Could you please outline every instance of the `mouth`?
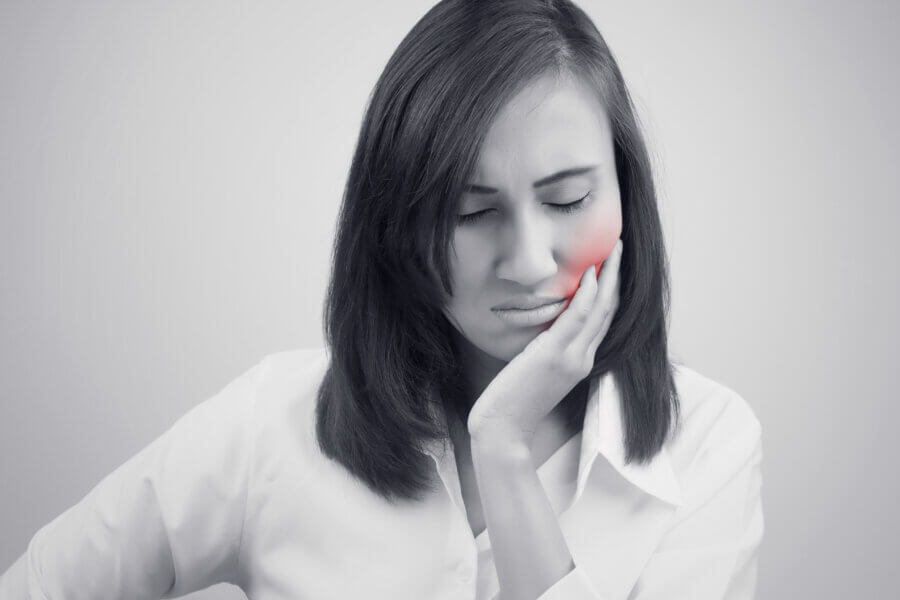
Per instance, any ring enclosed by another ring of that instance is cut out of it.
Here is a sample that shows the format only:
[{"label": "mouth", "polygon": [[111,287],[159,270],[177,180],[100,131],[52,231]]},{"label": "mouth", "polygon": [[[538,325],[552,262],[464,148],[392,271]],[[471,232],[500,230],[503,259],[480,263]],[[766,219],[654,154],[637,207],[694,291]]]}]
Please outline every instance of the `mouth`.
[{"label": "mouth", "polygon": [[516,326],[532,326],[541,325],[552,320],[561,314],[565,307],[566,303],[566,298],[561,300],[549,302],[534,308],[491,308],[492,312],[503,321]]},{"label": "mouth", "polygon": [[494,306],[491,310],[528,310],[538,308],[543,306],[560,302],[563,298],[543,296],[533,295],[527,295],[518,297],[506,302]]}]

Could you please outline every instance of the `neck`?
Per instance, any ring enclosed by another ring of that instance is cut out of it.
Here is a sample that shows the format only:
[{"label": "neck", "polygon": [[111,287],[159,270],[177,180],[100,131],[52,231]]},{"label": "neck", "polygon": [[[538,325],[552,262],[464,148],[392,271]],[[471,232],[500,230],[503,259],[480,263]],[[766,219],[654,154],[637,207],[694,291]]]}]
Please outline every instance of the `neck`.
[{"label": "neck", "polygon": [[489,384],[508,363],[508,362],[489,355],[473,344],[463,336],[457,334],[454,339],[454,345],[460,370],[463,398],[459,399],[459,404],[468,411]]}]

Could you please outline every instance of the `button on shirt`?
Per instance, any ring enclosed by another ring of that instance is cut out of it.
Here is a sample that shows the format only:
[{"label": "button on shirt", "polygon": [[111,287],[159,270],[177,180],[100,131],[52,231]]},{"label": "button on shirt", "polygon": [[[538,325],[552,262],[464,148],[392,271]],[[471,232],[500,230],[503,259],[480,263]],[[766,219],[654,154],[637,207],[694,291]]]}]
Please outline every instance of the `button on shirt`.
[{"label": "button on shirt", "polygon": [[[171,428],[97,484],[84,498],[36,532],[23,554],[0,579],[0,599],[73,600],[172,598],[224,581],[239,585],[251,600],[344,599],[401,600],[490,600],[499,594],[488,529],[474,537],[467,520],[451,440],[436,441],[422,448],[434,461],[436,486],[423,500],[390,504],[358,481],[344,467],[321,453],[315,441],[315,396],[330,359],[327,348],[293,350],[271,354],[176,421]],[[764,530],[761,496],[761,441],[759,420],[739,394],[683,365],[675,365],[675,380],[682,407],[682,428],[647,465],[625,464],[619,393],[613,372],[592,380],[583,427],[536,470],[558,519],[576,567],[549,587],[538,600],[746,600],[754,597],[759,549]]]}]

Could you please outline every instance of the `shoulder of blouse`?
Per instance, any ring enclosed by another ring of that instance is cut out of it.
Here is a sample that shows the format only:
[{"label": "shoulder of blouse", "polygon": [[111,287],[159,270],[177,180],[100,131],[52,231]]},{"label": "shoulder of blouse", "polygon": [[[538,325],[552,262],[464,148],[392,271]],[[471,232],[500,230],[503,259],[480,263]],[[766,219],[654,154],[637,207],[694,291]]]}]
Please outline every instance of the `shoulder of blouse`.
[{"label": "shoulder of blouse", "polygon": [[324,375],[330,356],[325,347],[317,348],[307,347],[276,352],[267,355],[261,360],[262,372],[257,393],[257,413],[264,418],[270,413],[276,413],[280,416],[282,411],[299,409],[301,405],[308,409],[310,403],[314,402],[316,393]]},{"label": "shoulder of blouse", "polygon": [[330,355],[325,347],[315,348],[306,347],[267,354],[261,361],[261,373],[255,395],[254,412],[251,425],[254,451],[254,469],[261,470],[261,477],[275,476],[266,469],[280,468],[280,462],[286,455],[301,461],[313,459],[319,456],[315,434],[315,411],[318,391],[330,359]]},{"label": "shoulder of blouse", "polygon": [[742,460],[761,444],[761,424],[751,404],[740,394],[732,388],[682,364],[676,364],[674,371],[676,388],[678,392],[680,405],[680,416],[679,427],[669,444],[668,449],[676,471],[683,473],[705,453],[714,452],[723,457],[733,457],[737,460]]}]

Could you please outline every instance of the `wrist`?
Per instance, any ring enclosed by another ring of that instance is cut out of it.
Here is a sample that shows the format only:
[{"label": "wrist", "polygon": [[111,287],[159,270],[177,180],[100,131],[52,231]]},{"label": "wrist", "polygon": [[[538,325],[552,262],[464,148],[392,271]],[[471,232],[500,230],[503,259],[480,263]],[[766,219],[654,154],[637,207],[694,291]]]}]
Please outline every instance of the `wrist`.
[{"label": "wrist", "polygon": [[530,439],[518,432],[505,431],[500,428],[488,427],[482,427],[470,433],[470,444],[473,457],[477,455],[484,458],[489,458],[506,461],[531,461],[531,446]]}]

